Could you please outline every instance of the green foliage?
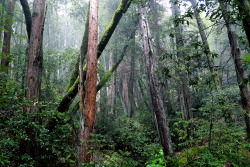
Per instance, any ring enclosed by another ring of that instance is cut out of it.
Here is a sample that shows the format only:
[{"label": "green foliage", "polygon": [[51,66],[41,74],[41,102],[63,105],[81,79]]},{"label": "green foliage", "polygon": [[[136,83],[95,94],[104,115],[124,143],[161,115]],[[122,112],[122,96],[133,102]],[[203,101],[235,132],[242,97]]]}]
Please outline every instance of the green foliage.
[{"label": "green foliage", "polygon": [[[20,147],[23,141],[29,141],[26,130],[31,129],[36,134],[36,138],[37,150],[40,150],[38,158],[41,163],[53,165],[58,164],[68,164],[74,162],[74,148],[72,148],[73,141],[72,134],[72,130],[70,124],[68,123],[70,118],[69,114],[58,113],[52,110],[48,110],[46,111],[42,109],[50,105],[45,102],[40,102],[37,106],[41,108],[41,112],[38,114],[34,113],[28,114],[23,111],[23,106],[33,104],[32,102],[22,97],[24,93],[22,89],[19,89],[19,85],[9,79],[5,87],[1,86],[0,93],[1,94],[0,99],[0,130],[1,128],[0,137],[0,160],[1,166],[12,165],[18,163],[19,166],[32,167],[35,162],[28,154],[20,155]],[[49,132],[46,128],[47,120],[54,117],[60,117],[63,121],[64,124],[56,127],[56,128],[53,132]],[[38,122],[34,120],[35,116],[39,121]]]}]

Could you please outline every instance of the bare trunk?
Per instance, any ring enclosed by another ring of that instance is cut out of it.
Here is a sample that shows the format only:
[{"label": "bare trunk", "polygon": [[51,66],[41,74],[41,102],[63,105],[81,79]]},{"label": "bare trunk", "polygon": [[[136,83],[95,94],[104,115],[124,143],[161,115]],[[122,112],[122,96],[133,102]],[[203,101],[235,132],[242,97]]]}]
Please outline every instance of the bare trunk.
[{"label": "bare trunk", "polygon": [[[8,1],[7,12],[7,18],[4,25],[4,35],[3,46],[2,51],[3,57],[1,61],[1,72],[5,72],[3,73],[8,74],[9,68],[9,64],[11,60],[10,49],[11,41],[12,29],[13,19],[13,15],[15,4],[15,0],[10,0]],[[5,75],[4,79],[6,77]]]},{"label": "bare trunk", "polygon": [[90,3],[89,27],[88,42],[88,50],[87,63],[86,82],[85,105],[84,136],[84,145],[83,160],[85,163],[89,163],[91,159],[91,155],[89,152],[91,148],[91,144],[90,141],[91,137],[90,135],[93,131],[95,121],[96,109],[96,97],[97,91],[96,87],[97,79],[97,56],[98,34],[98,0],[91,0]]},{"label": "bare trunk", "polygon": [[143,44],[145,60],[145,64],[148,75],[148,84],[150,91],[153,108],[156,118],[159,135],[161,144],[162,145],[165,156],[172,156],[173,152],[171,142],[170,134],[166,119],[165,111],[164,111],[162,99],[161,99],[158,85],[159,83],[157,76],[155,72],[154,61],[153,59],[152,48],[150,41],[149,27],[146,15],[147,14],[145,8],[141,8],[139,9],[141,16],[140,25],[141,27]]},{"label": "bare trunk", "polygon": [[234,60],[234,63],[237,77],[237,81],[239,86],[241,99],[242,105],[242,107],[245,111],[245,115],[244,113],[246,126],[247,136],[249,140],[250,138],[250,120],[249,116],[250,110],[250,97],[248,87],[246,83],[245,82],[247,78],[245,77],[245,73],[242,66],[241,57],[240,47],[239,47],[236,34],[232,26],[229,21],[229,16],[228,16],[226,11],[227,9],[227,4],[221,0],[219,1],[221,10],[222,8],[222,13],[227,29],[229,41],[230,43],[232,56]]}]

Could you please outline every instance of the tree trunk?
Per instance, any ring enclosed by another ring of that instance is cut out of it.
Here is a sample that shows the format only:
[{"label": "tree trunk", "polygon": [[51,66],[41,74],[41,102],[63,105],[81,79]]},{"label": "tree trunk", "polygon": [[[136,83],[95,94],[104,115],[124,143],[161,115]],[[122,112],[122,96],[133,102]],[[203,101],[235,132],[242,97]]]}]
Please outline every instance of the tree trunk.
[{"label": "tree trunk", "polygon": [[95,121],[96,109],[96,97],[97,91],[96,87],[97,79],[97,56],[98,34],[98,0],[91,0],[90,3],[89,27],[88,42],[88,51],[87,62],[86,83],[85,111],[84,130],[84,147],[83,160],[85,163],[89,163],[91,159],[91,155],[89,152],[91,148],[91,144],[90,141],[91,137],[90,135],[93,131]]},{"label": "tree trunk", "polygon": [[[30,38],[28,54],[27,74],[26,77],[26,88],[27,88],[25,96],[28,99],[32,101],[32,104],[24,107],[24,111],[27,113],[31,113],[38,112],[38,107],[37,107],[40,97],[41,84],[42,70],[43,54],[42,50],[43,32],[44,18],[45,0],[35,0],[33,4],[33,8],[32,23]],[[35,166],[39,166],[40,162],[39,164],[37,157],[39,150],[37,150],[36,139],[35,141],[36,136],[36,132],[31,128],[27,128],[26,130],[29,140],[25,140],[21,142],[20,147],[20,154],[22,155],[27,154],[31,156],[36,162]],[[35,121],[37,121],[38,117],[35,117]]]},{"label": "tree trunk", "polygon": [[[11,40],[12,31],[13,17],[15,4],[15,0],[10,0],[8,1],[7,10],[7,17],[4,26],[4,35],[3,46],[2,51],[3,57],[1,61],[1,72],[4,72],[7,76],[9,69],[9,64],[11,60],[10,50]],[[4,78],[7,77],[6,75]]]},{"label": "tree trunk", "polygon": [[[150,0],[152,11],[152,28],[154,31],[154,38],[156,50],[156,55],[159,57],[161,57],[164,52],[164,51],[161,46],[160,37],[160,27],[158,21],[159,23],[159,17],[160,19],[159,13],[157,9],[157,4],[156,0]],[[160,89],[162,96],[164,108],[167,108],[168,113],[166,114],[170,114],[173,113],[173,110],[169,94],[168,84],[167,81],[167,77],[166,79],[163,75],[164,78],[161,79],[161,82],[163,82],[165,86],[162,86]],[[161,70],[164,66],[165,65],[160,62],[159,61],[158,68]]]},{"label": "tree trunk", "polygon": [[84,33],[80,50],[80,53],[78,61],[79,62],[75,64],[79,64],[79,75],[80,79],[79,86],[79,96],[80,102],[79,100],[80,115],[79,113],[80,121],[80,126],[78,130],[77,149],[78,153],[77,166],[82,166],[81,163],[83,160],[83,148],[84,130],[84,106],[85,92],[84,81],[83,68],[83,64],[85,57],[86,52],[87,54],[88,44],[87,46],[88,40],[89,21],[89,11],[90,9],[88,8],[87,16]]},{"label": "tree trunk", "polygon": [[28,38],[30,40],[31,29],[32,23],[32,19],[30,10],[29,5],[27,1],[28,0],[20,0],[20,1],[23,11],[25,17],[26,27]]},{"label": "tree trunk", "polygon": [[226,27],[227,27],[228,37],[231,49],[232,56],[234,60],[234,63],[237,77],[237,81],[239,86],[241,99],[242,105],[242,107],[245,111],[244,117],[245,115],[246,130],[248,139],[250,139],[250,120],[249,116],[250,110],[250,97],[248,88],[247,83],[244,82],[248,79],[245,76],[245,74],[242,65],[241,58],[241,54],[239,44],[238,46],[237,36],[232,26],[229,21],[229,16],[228,16],[226,11],[227,9],[227,4],[221,0],[220,1],[220,7],[222,11],[222,15],[225,21]]},{"label": "tree trunk", "polygon": [[[131,55],[131,59],[130,66],[131,64],[130,73],[129,80],[128,91],[129,101],[130,99],[129,106],[129,117],[132,118],[135,112],[135,102],[134,93],[134,89],[135,73],[134,75],[135,67],[135,52],[134,47]],[[135,37],[133,40],[133,44],[135,44]]]},{"label": "tree trunk", "polygon": [[2,32],[4,17],[4,12],[5,4],[5,0],[0,0],[0,5],[2,9],[0,11],[0,48],[2,48],[2,34],[3,30]]},{"label": "tree trunk", "polygon": [[29,100],[34,100],[33,106],[27,106],[25,110],[28,114],[34,112],[38,101],[39,101],[40,96],[42,68],[43,55],[42,52],[42,41],[43,37],[42,36],[43,32],[44,18],[45,0],[35,0],[33,6],[32,25],[31,29],[31,33],[29,45],[28,58],[28,64],[26,82],[27,91],[26,92],[26,98],[31,99]]},{"label": "tree trunk", "polygon": [[206,56],[209,69],[212,76],[213,83],[214,83],[216,87],[220,82],[219,83],[219,79],[215,72],[214,67],[214,62],[210,49],[208,42],[207,37],[205,33],[205,29],[204,24],[201,18],[197,9],[197,1],[195,0],[189,0],[191,3],[193,7],[194,11],[194,13],[197,25],[198,25],[199,32],[201,37],[204,49],[204,52]]},{"label": "tree trunk", "polygon": [[144,8],[139,8],[139,10],[141,17],[140,23],[142,34],[143,45],[145,60],[145,64],[148,75],[148,84],[150,91],[153,108],[156,118],[158,129],[158,133],[159,131],[161,145],[162,145],[165,156],[172,156],[173,154],[169,129],[167,123],[164,109],[162,99],[161,99],[158,85],[159,83],[157,76],[155,72],[154,61],[153,59],[152,46],[150,42],[149,25],[148,25],[146,9]]},{"label": "tree trunk", "polygon": [[249,0],[236,0],[238,1],[237,5],[238,4],[239,11],[242,17],[243,26],[248,40],[249,46],[250,48],[250,4]]},{"label": "tree trunk", "polygon": [[[181,91],[182,99],[181,97],[183,104],[183,117],[185,121],[188,121],[193,118],[193,115],[191,110],[190,109],[189,89],[188,84],[188,80],[187,73],[185,69],[184,70],[180,69],[183,67],[177,67],[177,72],[180,76],[181,84]],[[179,60],[179,64],[182,66],[184,65],[185,67],[185,54],[182,50],[183,45],[184,47],[183,38],[180,25],[176,24],[175,27],[175,34],[176,42],[177,56],[180,61]],[[179,8],[176,4],[172,3],[171,2],[172,8],[172,12],[175,18],[178,18],[179,16]],[[187,131],[188,139],[192,134],[192,123],[188,123],[188,127]]]},{"label": "tree trunk", "polygon": [[[110,107],[110,109],[108,113],[112,115],[113,115],[113,111],[112,113],[114,105],[113,103],[114,101],[113,102],[114,96],[113,97],[115,88],[114,82],[115,84],[114,79],[113,77],[110,82],[110,84],[107,88],[107,102]],[[111,51],[110,54],[108,62],[105,64],[109,64],[108,65],[106,69],[110,71],[113,66],[114,63],[113,54]]]},{"label": "tree trunk", "polygon": [[[107,44],[113,33],[115,29],[122,17],[125,12],[126,14],[126,12],[129,7],[131,3],[131,0],[122,0],[116,11],[110,23],[98,45],[98,52],[97,57],[99,58],[101,55]],[[78,70],[79,64],[77,64],[73,73],[70,81],[70,85],[67,92],[62,99],[58,107],[58,111],[61,112],[66,112],[69,106],[72,102],[76,95],[78,91],[78,82],[79,84]],[[86,75],[86,71],[84,71],[84,76]]]}]

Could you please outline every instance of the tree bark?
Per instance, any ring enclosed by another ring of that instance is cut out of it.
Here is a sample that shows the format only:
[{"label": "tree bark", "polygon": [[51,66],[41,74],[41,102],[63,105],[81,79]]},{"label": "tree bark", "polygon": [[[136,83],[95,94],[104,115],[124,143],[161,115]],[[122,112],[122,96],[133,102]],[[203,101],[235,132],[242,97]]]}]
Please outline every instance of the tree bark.
[{"label": "tree bark", "polygon": [[[120,20],[129,7],[131,3],[131,0],[122,0],[116,11],[109,25],[105,31],[103,36],[101,40],[98,45],[98,52],[97,57],[99,58],[101,55],[113,33]],[[58,107],[58,111],[61,112],[66,112],[69,106],[72,102],[76,95],[78,91],[78,85],[79,81],[78,70],[79,64],[75,66],[76,68],[75,72],[71,75],[74,77],[71,77],[70,85],[67,92],[62,99]],[[84,71],[84,77],[86,74],[86,67]]]},{"label": "tree bark", "polygon": [[213,82],[215,85],[216,87],[220,82],[218,81],[220,81],[218,77],[215,72],[214,67],[214,62],[210,49],[208,42],[207,37],[205,33],[205,29],[204,24],[201,18],[197,8],[197,1],[195,0],[189,0],[191,3],[194,10],[194,13],[196,21],[199,31],[202,41],[204,49],[204,52],[206,56],[209,69],[210,73],[211,73]]},{"label": "tree bark", "polygon": [[[134,70],[135,72],[135,52],[134,48],[133,48],[131,56],[131,60],[130,65],[131,65],[130,72],[129,81],[128,90],[129,102],[130,100],[129,105],[129,117],[132,118],[135,112],[135,106],[134,89],[135,74]],[[135,47],[135,38],[134,36],[133,43]]]},{"label": "tree bark", "polygon": [[86,79],[85,107],[84,122],[84,145],[83,160],[85,163],[89,163],[91,159],[91,155],[89,152],[91,148],[91,144],[90,141],[91,137],[90,135],[93,131],[95,121],[96,109],[96,96],[97,92],[96,88],[97,80],[97,60],[98,32],[98,0],[91,0],[90,3],[89,25],[88,44],[87,66]]},{"label": "tree bark", "polygon": [[83,160],[83,148],[84,130],[84,106],[85,92],[84,81],[83,68],[83,64],[88,47],[87,42],[88,44],[88,39],[89,21],[89,12],[90,8],[88,8],[87,17],[85,25],[85,29],[82,41],[82,44],[80,49],[80,53],[79,62],[75,64],[79,64],[79,75],[80,79],[79,86],[79,94],[80,102],[79,100],[80,115],[79,113],[80,121],[80,126],[78,132],[77,150],[78,152],[77,166],[82,166],[81,163]]},{"label": "tree bark", "polygon": [[[45,4],[45,0],[35,0],[33,4],[33,8],[32,23],[30,38],[29,43],[28,55],[28,59],[26,79],[26,88],[25,97],[33,103],[24,107],[24,111],[27,113],[33,113],[38,112],[38,104],[40,97],[41,86],[42,70],[43,55],[42,48],[43,35],[44,17]],[[39,166],[38,158],[39,150],[37,150],[37,146],[35,138],[36,138],[36,132],[31,128],[25,129],[28,136],[28,140],[21,141],[20,148],[20,155],[29,154],[36,162],[35,166]],[[36,115],[33,121],[37,121],[38,117]]]},{"label": "tree bark", "polygon": [[[3,72],[7,75],[9,70],[9,64],[11,60],[10,50],[11,40],[12,31],[13,17],[15,4],[15,0],[10,0],[8,1],[7,10],[7,17],[5,21],[4,28],[4,37],[3,44],[2,53],[4,56],[1,61],[1,72]],[[8,76],[3,77],[5,78]]]},{"label": "tree bark", "polygon": [[239,3],[237,3],[238,5],[240,15],[241,13],[243,26],[244,29],[248,40],[249,46],[250,48],[250,4],[249,0],[235,0]]},{"label": "tree bark", "polygon": [[145,64],[148,75],[148,84],[150,91],[153,108],[156,118],[158,129],[160,140],[161,145],[162,145],[165,156],[172,156],[173,152],[171,142],[170,134],[166,119],[165,111],[164,111],[162,99],[161,99],[158,85],[159,83],[155,70],[152,50],[152,46],[150,42],[150,38],[148,21],[146,15],[146,9],[144,8],[139,8],[139,10],[141,17],[140,23],[142,34],[143,45],[145,61]]},{"label": "tree bark", "polygon": [[42,66],[43,57],[42,52],[42,41],[43,37],[42,36],[43,32],[44,18],[45,0],[35,0],[33,6],[32,25],[31,29],[31,33],[29,45],[28,58],[28,64],[26,82],[27,91],[26,92],[26,98],[31,99],[29,100],[34,100],[34,102],[33,106],[27,106],[25,110],[28,113],[34,112],[38,101],[39,101],[40,95],[41,84]]},{"label": "tree bark", "polygon": [[32,25],[32,19],[30,10],[29,5],[27,1],[28,0],[20,0],[20,1],[23,11],[25,17],[26,27],[28,38],[30,40],[31,29]]},{"label": "tree bark", "polygon": [[232,26],[229,21],[229,17],[226,11],[227,9],[227,4],[221,0],[219,0],[220,6],[222,13],[223,18],[224,18],[228,34],[228,37],[231,49],[232,56],[234,60],[235,70],[236,70],[237,80],[239,86],[241,99],[242,107],[245,111],[244,115],[245,117],[246,130],[248,139],[250,139],[250,120],[249,116],[250,112],[250,96],[247,83],[245,82],[247,79],[245,76],[245,72],[244,72],[241,60],[241,53],[239,45],[237,40],[237,36]]}]

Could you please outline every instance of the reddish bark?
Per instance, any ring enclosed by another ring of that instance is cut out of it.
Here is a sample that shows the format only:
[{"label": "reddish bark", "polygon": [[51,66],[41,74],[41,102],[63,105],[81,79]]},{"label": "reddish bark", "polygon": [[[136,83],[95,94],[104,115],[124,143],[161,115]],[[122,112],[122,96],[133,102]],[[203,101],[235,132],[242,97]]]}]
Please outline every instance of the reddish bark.
[{"label": "reddish bark", "polygon": [[41,82],[42,66],[42,58],[43,60],[42,51],[42,35],[44,20],[44,18],[45,0],[35,0],[33,6],[32,25],[31,29],[31,33],[29,45],[28,58],[28,63],[26,83],[27,90],[26,93],[26,98],[30,99],[31,100],[35,100],[33,106],[27,106],[25,109],[26,112],[29,113],[33,112],[40,97]]},{"label": "reddish bark", "polygon": [[98,0],[91,0],[90,3],[89,27],[88,42],[88,49],[87,62],[86,83],[85,105],[85,111],[84,132],[84,149],[83,160],[85,163],[89,163],[91,159],[91,155],[89,152],[91,145],[92,144],[88,141],[92,138],[91,137],[90,135],[93,131],[95,121],[96,109],[96,96],[97,92],[96,88],[97,80],[97,56],[98,34]]}]

